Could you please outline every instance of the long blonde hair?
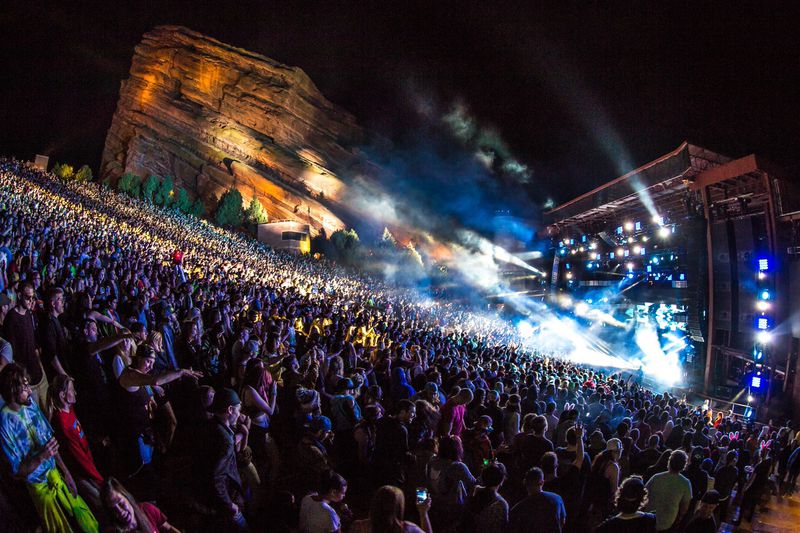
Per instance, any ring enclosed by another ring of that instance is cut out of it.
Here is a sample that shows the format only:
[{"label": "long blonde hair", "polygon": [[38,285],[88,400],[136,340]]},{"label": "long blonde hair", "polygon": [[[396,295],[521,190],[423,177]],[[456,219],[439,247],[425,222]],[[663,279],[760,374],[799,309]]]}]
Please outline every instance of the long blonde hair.
[{"label": "long blonde hair", "polygon": [[60,408],[62,403],[61,398],[61,393],[66,393],[67,390],[70,383],[74,383],[74,379],[68,375],[62,374],[58,374],[53,377],[48,389],[46,407],[46,416],[51,420],[56,411]]}]

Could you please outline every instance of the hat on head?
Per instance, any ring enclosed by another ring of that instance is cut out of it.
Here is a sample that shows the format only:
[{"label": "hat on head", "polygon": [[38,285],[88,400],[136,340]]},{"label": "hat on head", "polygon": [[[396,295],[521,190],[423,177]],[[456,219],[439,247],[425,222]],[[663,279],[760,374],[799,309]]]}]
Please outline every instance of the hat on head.
[{"label": "hat on head", "polygon": [[332,425],[331,421],[328,417],[324,416],[314,416],[309,423],[308,427],[311,432],[316,433],[323,431],[328,432],[332,430]]},{"label": "hat on head", "polygon": [[216,391],[212,405],[212,410],[215,412],[221,412],[232,406],[240,405],[241,401],[238,395],[234,390],[227,388],[223,388],[220,390]]},{"label": "hat on head", "polygon": [[714,505],[719,504],[720,500],[720,495],[718,491],[712,489],[706,492],[703,496],[701,501],[704,503]]},{"label": "hat on head", "polygon": [[616,438],[611,438],[613,439],[609,439],[606,443],[606,450],[613,451],[621,451],[622,449],[622,444],[620,440]]}]

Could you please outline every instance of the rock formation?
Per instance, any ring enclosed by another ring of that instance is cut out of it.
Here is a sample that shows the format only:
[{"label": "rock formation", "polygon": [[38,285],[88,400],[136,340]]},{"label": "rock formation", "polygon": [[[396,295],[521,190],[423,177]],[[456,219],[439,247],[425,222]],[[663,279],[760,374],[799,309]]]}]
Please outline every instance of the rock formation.
[{"label": "rock formation", "polygon": [[208,203],[233,184],[242,192],[246,202],[254,195],[260,198],[271,219],[292,219],[310,223],[315,230],[324,227],[328,233],[345,225],[336,213],[345,195],[346,177],[358,163],[355,147],[364,142],[364,131],[357,125],[353,116],[327,101],[304,71],[223,43],[182,27],[160,26],[144,35],[142,42],[136,47],[128,80],[122,81],[119,102],[106,139],[101,166],[101,178],[116,178],[128,171],[145,177],[151,174],[174,176],[176,183]]}]

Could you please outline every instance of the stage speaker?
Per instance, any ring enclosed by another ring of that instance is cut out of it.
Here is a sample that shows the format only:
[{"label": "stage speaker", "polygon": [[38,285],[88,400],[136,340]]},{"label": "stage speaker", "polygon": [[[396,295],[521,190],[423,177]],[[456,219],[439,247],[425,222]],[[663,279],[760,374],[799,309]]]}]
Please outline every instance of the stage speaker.
[{"label": "stage speaker", "polygon": [[[736,267],[735,272],[738,289],[737,302],[738,325],[736,330],[742,333],[745,339],[749,338],[754,326],[754,315],[756,300],[755,242],[753,221],[757,217],[748,217],[733,221],[733,236],[735,240],[736,256]],[[741,350],[747,346],[739,346]]]},{"label": "stage speaker", "polygon": [[725,222],[714,222],[711,228],[712,254],[712,265],[714,280],[714,305],[713,328],[730,331],[732,326],[731,269],[731,261],[727,226]]}]

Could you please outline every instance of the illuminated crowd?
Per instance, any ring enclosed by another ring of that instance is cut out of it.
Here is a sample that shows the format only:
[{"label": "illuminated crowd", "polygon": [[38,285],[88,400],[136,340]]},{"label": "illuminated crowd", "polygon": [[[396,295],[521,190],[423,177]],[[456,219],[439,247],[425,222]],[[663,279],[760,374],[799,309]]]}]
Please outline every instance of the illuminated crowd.
[{"label": "illuminated crowd", "polygon": [[0,464],[0,530],[5,531],[262,531],[341,532],[648,531],[716,531],[722,520],[751,520],[760,500],[772,491],[792,491],[800,468],[800,449],[791,428],[756,426],[726,412],[711,412],[675,396],[646,389],[634,378],[576,365],[556,356],[521,348],[509,323],[342,269],[323,259],[278,253],[241,234],[228,232],[198,219],[121,195],[99,184],[63,181],[17,160],[0,160]]}]

